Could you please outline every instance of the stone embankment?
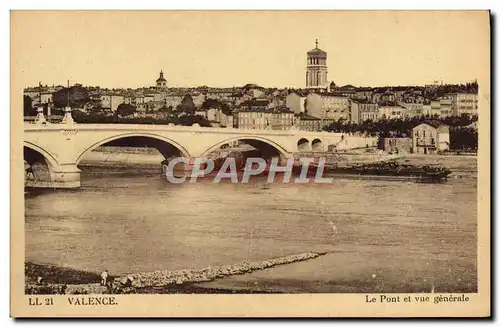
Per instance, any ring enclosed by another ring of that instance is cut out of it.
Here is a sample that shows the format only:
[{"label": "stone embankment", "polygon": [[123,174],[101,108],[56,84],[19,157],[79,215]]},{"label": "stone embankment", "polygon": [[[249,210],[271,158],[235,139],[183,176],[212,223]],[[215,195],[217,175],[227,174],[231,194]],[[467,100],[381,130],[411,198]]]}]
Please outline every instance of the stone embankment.
[{"label": "stone embankment", "polygon": [[[325,254],[325,252],[305,252],[302,253],[273,258],[262,261],[244,261],[240,263],[232,265],[225,265],[200,269],[194,269],[170,271],[166,270],[142,273],[130,274],[126,276],[116,277],[108,287],[99,285],[97,274],[95,278],[92,282],[88,282],[87,278],[81,281],[70,281],[66,278],[61,277],[61,281],[48,277],[49,283],[41,285],[33,284],[33,278],[27,278],[25,289],[26,294],[75,294],[140,293],[144,290],[155,288],[162,288],[167,289],[171,287],[175,287],[177,292],[182,292],[182,286],[188,286],[195,283],[206,282],[232,275],[240,275],[281,265],[313,259]],[[43,269],[37,269],[37,276],[43,276]],[[128,285],[127,280],[132,276],[132,282]]]},{"label": "stone embankment", "polygon": [[235,265],[226,265],[215,267],[209,267],[202,269],[168,271],[168,270],[134,274],[130,275],[134,280],[132,284],[135,287],[157,287],[166,286],[174,284],[180,285],[186,283],[208,282],[218,278],[234,275],[239,275],[248,273],[259,270],[270,268],[274,266],[288,264],[295,262],[309,260],[320,256],[327,253],[308,252],[297,254],[274,258],[262,261],[244,261]]}]

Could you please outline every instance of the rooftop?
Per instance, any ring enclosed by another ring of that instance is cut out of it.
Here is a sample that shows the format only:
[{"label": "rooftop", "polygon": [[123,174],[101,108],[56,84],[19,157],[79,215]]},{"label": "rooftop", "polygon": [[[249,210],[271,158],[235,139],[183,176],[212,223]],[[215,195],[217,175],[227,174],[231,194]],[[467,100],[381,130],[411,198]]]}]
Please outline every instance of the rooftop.
[{"label": "rooftop", "polygon": [[301,113],[301,114],[297,116],[302,120],[321,120],[320,118],[310,115],[303,113]]},{"label": "rooftop", "polygon": [[322,55],[326,56],[327,53],[319,48],[319,42],[317,38],[315,42],[316,46],[314,49],[313,49],[307,52],[308,55],[312,54],[315,55]]}]

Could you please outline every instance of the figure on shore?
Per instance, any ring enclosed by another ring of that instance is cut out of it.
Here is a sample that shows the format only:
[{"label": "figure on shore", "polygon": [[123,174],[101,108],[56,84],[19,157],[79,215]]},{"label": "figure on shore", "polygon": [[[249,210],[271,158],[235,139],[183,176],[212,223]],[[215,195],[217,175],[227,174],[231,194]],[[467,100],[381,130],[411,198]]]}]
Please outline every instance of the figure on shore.
[{"label": "figure on shore", "polygon": [[101,278],[101,285],[106,286],[107,284],[107,280],[109,276],[108,270],[104,270],[101,274],[100,276]]},{"label": "figure on shore", "polygon": [[132,285],[133,280],[134,280],[132,276],[128,275],[130,276],[127,276],[125,283],[125,286],[129,287],[133,286]]}]

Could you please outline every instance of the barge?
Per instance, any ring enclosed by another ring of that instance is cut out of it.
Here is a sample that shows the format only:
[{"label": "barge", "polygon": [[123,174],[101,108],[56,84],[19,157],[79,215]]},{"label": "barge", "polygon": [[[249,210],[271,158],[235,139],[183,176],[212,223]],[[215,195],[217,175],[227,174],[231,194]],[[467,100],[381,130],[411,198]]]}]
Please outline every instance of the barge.
[{"label": "barge", "polygon": [[[323,171],[323,175],[328,176],[353,176],[382,179],[389,179],[393,178],[400,179],[410,179],[434,181],[439,181],[446,180],[448,176],[453,172],[449,169],[444,167],[424,166],[420,166],[404,164],[400,164],[396,162],[377,162],[379,163],[355,164],[341,166],[330,164],[325,164]],[[308,174],[315,174],[319,168],[316,164],[311,164],[308,169]],[[302,167],[298,165],[294,167],[294,173],[300,174]]]}]

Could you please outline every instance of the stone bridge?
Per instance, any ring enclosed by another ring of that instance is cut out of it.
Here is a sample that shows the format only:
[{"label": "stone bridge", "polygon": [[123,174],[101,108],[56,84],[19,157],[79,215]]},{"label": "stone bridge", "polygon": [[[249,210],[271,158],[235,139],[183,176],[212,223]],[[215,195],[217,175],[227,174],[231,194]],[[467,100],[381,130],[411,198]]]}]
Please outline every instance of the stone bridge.
[{"label": "stone bridge", "polygon": [[119,124],[82,124],[70,123],[51,124],[45,123],[24,123],[24,159],[30,166],[36,161],[44,161],[48,168],[48,174],[46,181],[52,187],[80,187],[80,172],[78,164],[87,153],[104,144],[119,140],[144,140],[150,142],[147,146],[155,146],[165,157],[180,156],[189,158],[206,156],[223,145],[236,141],[242,141],[248,143],[257,148],[267,148],[272,149],[282,157],[289,158],[298,152],[305,151],[320,152],[356,148],[374,145],[374,139],[357,136],[343,136],[342,134],[325,132],[311,132],[295,130],[280,131],[276,130],[251,130],[227,128],[211,128],[195,126],[151,125]]}]

